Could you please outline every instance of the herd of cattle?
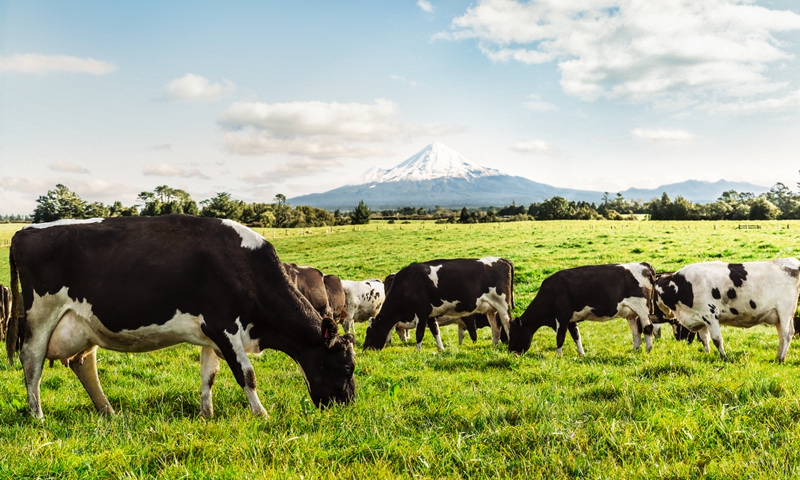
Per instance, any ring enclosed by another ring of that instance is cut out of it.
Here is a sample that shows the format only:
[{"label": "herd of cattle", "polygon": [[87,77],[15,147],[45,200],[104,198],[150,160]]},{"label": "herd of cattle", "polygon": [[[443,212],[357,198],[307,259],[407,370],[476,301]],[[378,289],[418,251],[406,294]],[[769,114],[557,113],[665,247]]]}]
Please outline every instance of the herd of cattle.
[{"label": "herd of cattle", "polygon": [[643,337],[648,353],[661,323],[671,324],[675,338],[691,340],[697,335],[708,353],[710,338],[723,358],[725,351],[719,325],[750,327],[759,324],[776,325],[779,341],[777,361],[784,361],[795,330],[795,314],[800,294],[800,261],[793,258],[737,264],[714,262],[687,265],[676,272],[659,274],[647,263],[584,266],[557,271],[543,281],[537,295],[519,318],[510,317],[514,302],[514,265],[505,258],[453,259],[414,263],[381,280],[347,281],[308,266],[281,263],[272,245],[257,233],[233,221],[177,215],[60,221],[27,226],[13,236],[10,251],[11,289],[0,286],[0,333],[4,334],[10,363],[19,351],[32,415],[42,419],[39,385],[45,360],[60,361],[77,375],[99,412],[114,413],[97,377],[96,348],[142,353],[185,342],[201,346],[201,414],[213,416],[212,389],[222,358],[226,361],[246,396],[253,414],[266,413],[256,393],[256,376],[247,354],[270,348],[284,352],[298,363],[313,401],[321,407],[333,402],[348,403],[355,393],[355,322],[368,322],[363,348],[381,349],[391,340],[393,328],[404,342],[410,330],[415,329],[417,350],[429,328],[440,351],[444,349],[438,327],[457,324],[461,344],[466,331],[475,342],[477,328],[491,327],[494,346],[503,340],[511,352],[522,353],[530,348],[532,336],[544,325],[554,329],[559,356],[568,330],[581,356],[585,354],[577,323],[625,318],[632,332],[634,349],[639,350]]}]

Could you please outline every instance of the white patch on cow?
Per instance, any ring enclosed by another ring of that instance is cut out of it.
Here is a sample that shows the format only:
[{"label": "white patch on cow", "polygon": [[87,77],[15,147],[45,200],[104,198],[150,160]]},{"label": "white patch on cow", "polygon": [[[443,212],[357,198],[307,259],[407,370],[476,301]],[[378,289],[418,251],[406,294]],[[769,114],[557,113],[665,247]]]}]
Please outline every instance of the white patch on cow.
[{"label": "white patch on cow", "polygon": [[637,281],[640,287],[645,288],[645,287],[650,288],[652,287],[652,281],[648,278],[643,275],[642,271],[647,268],[644,264],[640,263],[630,263],[626,264],[619,264],[630,272]]},{"label": "white patch on cow", "polygon": [[436,266],[430,266],[430,270],[429,277],[433,283],[435,288],[436,286],[438,289],[438,270],[442,268],[443,265],[440,265]]},{"label": "white patch on cow", "polygon": [[242,240],[241,247],[251,250],[255,250],[261,247],[267,243],[263,236],[262,236],[251,229],[239,223],[229,219],[221,219],[221,222],[225,225],[235,230]]},{"label": "white patch on cow", "polygon": [[37,229],[41,229],[59,226],[77,225],[84,224],[100,223],[105,220],[102,218],[93,218],[89,219],[62,219],[50,222],[27,225],[24,229],[32,228]]},{"label": "white patch on cow", "polygon": [[589,306],[585,306],[584,308],[579,311],[573,313],[572,317],[570,318],[570,322],[572,323],[588,319],[595,320],[599,318],[594,314],[593,308]]},{"label": "white patch on cow", "polygon": [[[40,296],[33,292],[33,302],[31,308],[27,311],[28,321],[42,331],[53,332],[48,336],[36,336],[37,340],[46,342],[47,358],[60,360],[66,363],[71,357],[83,353],[90,345],[97,345],[105,349],[128,352],[142,352],[155,350],[186,342],[201,346],[217,347],[202,331],[203,317],[183,313],[177,310],[174,316],[164,324],[143,326],[137,329],[114,332],[108,330],[94,314],[90,303],[84,299],[80,300],[71,298],[67,287],[63,287],[55,294],[47,294]],[[31,346],[35,348],[44,348],[41,346]]]},{"label": "white patch on cow", "polygon": [[431,305],[432,310],[429,317],[439,317],[445,315],[459,315],[454,310],[460,302],[457,300],[451,302],[451,301],[441,299],[442,304],[438,306]]},{"label": "white patch on cow", "polygon": [[500,258],[498,257],[486,257],[482,258],[477,260],[477,261],[486,265],[489,266],[493,265],[496,262],[500,260]]}]

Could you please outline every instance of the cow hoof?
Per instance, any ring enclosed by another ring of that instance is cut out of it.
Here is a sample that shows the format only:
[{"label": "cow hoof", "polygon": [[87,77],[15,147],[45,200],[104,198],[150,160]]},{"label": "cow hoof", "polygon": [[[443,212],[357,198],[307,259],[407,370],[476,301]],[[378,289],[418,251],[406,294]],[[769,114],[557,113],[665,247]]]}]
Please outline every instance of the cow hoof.
[{"label": "cow hoof", "polygon": [[209,419],[213,417],[213,409],[209,410],[201,410],[201,416],[205,418]]}]

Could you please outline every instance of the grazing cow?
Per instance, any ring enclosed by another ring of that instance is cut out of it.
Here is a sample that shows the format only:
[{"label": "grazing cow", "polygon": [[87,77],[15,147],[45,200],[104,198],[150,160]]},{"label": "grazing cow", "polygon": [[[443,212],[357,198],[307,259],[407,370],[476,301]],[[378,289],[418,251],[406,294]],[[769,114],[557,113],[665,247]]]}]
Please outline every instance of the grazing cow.
[{"label": "grazing cow", "polygon": [[710,351],[708,341],[710,336],[722,358],[726,356],[719,325],[748,328],[758,324],[776,325],[779,338],[777,361],[784,362],[794,330],[794,318],[800,293],[800,262],[795,258],[786,258],[771,261],[730,264],[717,261],[687,265],[670,276],[665,276],[656,281],[657,303],[662,311],[693,332],[697,332],[706,352]]},{"label": "grazing cow", "polygon": [[152,351],[185,342],[201,346],[200,367],[202,382],[201,412],[205,417],[213,414],[211,390],[219,368],[219,357],[227,362],[247,398],[253,414],[267,414],[256,393],[256,374],[246,354],[269,348],[285,352],[299,364],[313,402],[320,407],[334,401],[348,403],[355,394],[353,336],[340,337],[334,320],[321,317],[289,281],[273,246],[255,232],[233,221],[180,215],[154,217],[127,217],[53,222],[28,226],[15,234],[10,248],[11,286],[13,299],[21,287],[21,302],[15,302],[6,343],[11,364],[16,350],[20,350],[31,413],[42,419],[39,384],[45,359],[59,360],[75,372],[99,412],[114,413],[101,388],[96,367],[96,347],[127,352]]},{"label": "grazing cow", "polygon": [[533,334],[541,327],[548,326],[556,331],[557,353],[561,355],[566,334],[568,330],[576,344],[579,355],[585,355],[577,323],[584,320],[605,321],[620,317],[627,319],[633,336],[633,347],[637,351],[642,343],[637,323],[642,322],[647,351],[651,351],[653,327],[649,318],[653,308],[652,295],[655,271],[648,263],[637,263],[583,266],[559,271],[544,279],[538,293],[521,317],[510,322],[509,350],[516,353],[523,353],[529,349]]},{"label": "grazing cow", "polygon": [[416,322],[416,333],[417,349],[421,349],[421,342],[427,325],[435,337],[438,349],[442,351],[444,347],[440,339],[437,317],[446,316],[467,316],[476,313],[486,313],[493,328],[493,343],[497,345],[500,335],[500,328],[497,323],[498,315],[503,328],[507,329],[513,302],[513,264],[504,258],[489,257],[478,259],[437,260],[409,265],[396,274],[387,291],[387,297],[381,312],[371,323],[367,329],[364,347],[382,349],[391,330],[399,322]]},{"label": "grazing cow", "polygon": [[4,339],[7,326],[11,313],[11,298],[10,293],[7,287],[0,285],[0,340]]},{"label": "grazing cow", "polygon": [[[657,290],[654,287],[654,314],[650,316],[651,321],[654,325],[654,328],[661,324],[667,323],[671,326],[674,338],[678,341],[685,341],[689,344],[693,343],[696,336],[696,332],[692,332],[682,325],[670,314],[665,313],[659,308],[657,308],[659,295]],[[674,275],[674,271],[673,273],[665,273],[657,274],[656,279],[656,284],[662,277]]]},{"label": "grazing cow", "polygon": [[337,323],[341,323],[344,319],[346,313],[345,308],[346,298],[341,279],[334,275],[329,275],[325,274],[323,279],[329,306],[332,312],[332,317]]},{"label": "grazing cow", "polygon": [[354,333],[354,322],[364,322],[378,315],[383,305],[385,298],[384,283],[377,279],[369,279],[371,280],[357,281],[341,280],[345,298],[345,311],[343,325],[345,332],[350,333]]},{"label": "grazing cow", "polygon": [[333,311],[329,303],[323,272],[313,267],[307,266],[299,266],[293,263],[283,263],[283,267],[290,281],[310,303],[315,310],[323,317],[333,317]]}]

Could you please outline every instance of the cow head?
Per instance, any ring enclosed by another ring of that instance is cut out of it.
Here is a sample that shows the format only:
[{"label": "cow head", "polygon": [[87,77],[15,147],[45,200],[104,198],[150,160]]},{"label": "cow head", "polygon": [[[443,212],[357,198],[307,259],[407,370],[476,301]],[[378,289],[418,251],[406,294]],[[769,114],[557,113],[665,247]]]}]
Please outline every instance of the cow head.
[{"label": "cow head", "polygon": [[533,335],[536,330],[523,325],[520,318],[513,318],[509,323],[509,332],[508,347],[510,352],[521,354],[527,351],[530,347]]},{"label": "cow head", "polygon": [[322,341],[320,346],[308,350],[300,363],[313,401],[319,408],[323,408],[335,402],[346,404],[351,401],[355,393],[355,382],[354,378],[355,360],[353,345],[355,341],[352,334],[341,336],[338,332],[338,327],[332,318],[324,317],[322,324]]},{"label": "cow head", "polygon": [[364,349],[374,349],[381,350],[385,346],[388,335],[393,325],[386,327],[384,326],[385,318],[382,313],[375,318],[370,320],[369,324],[366,330],[365,340],[363,345]]}]

